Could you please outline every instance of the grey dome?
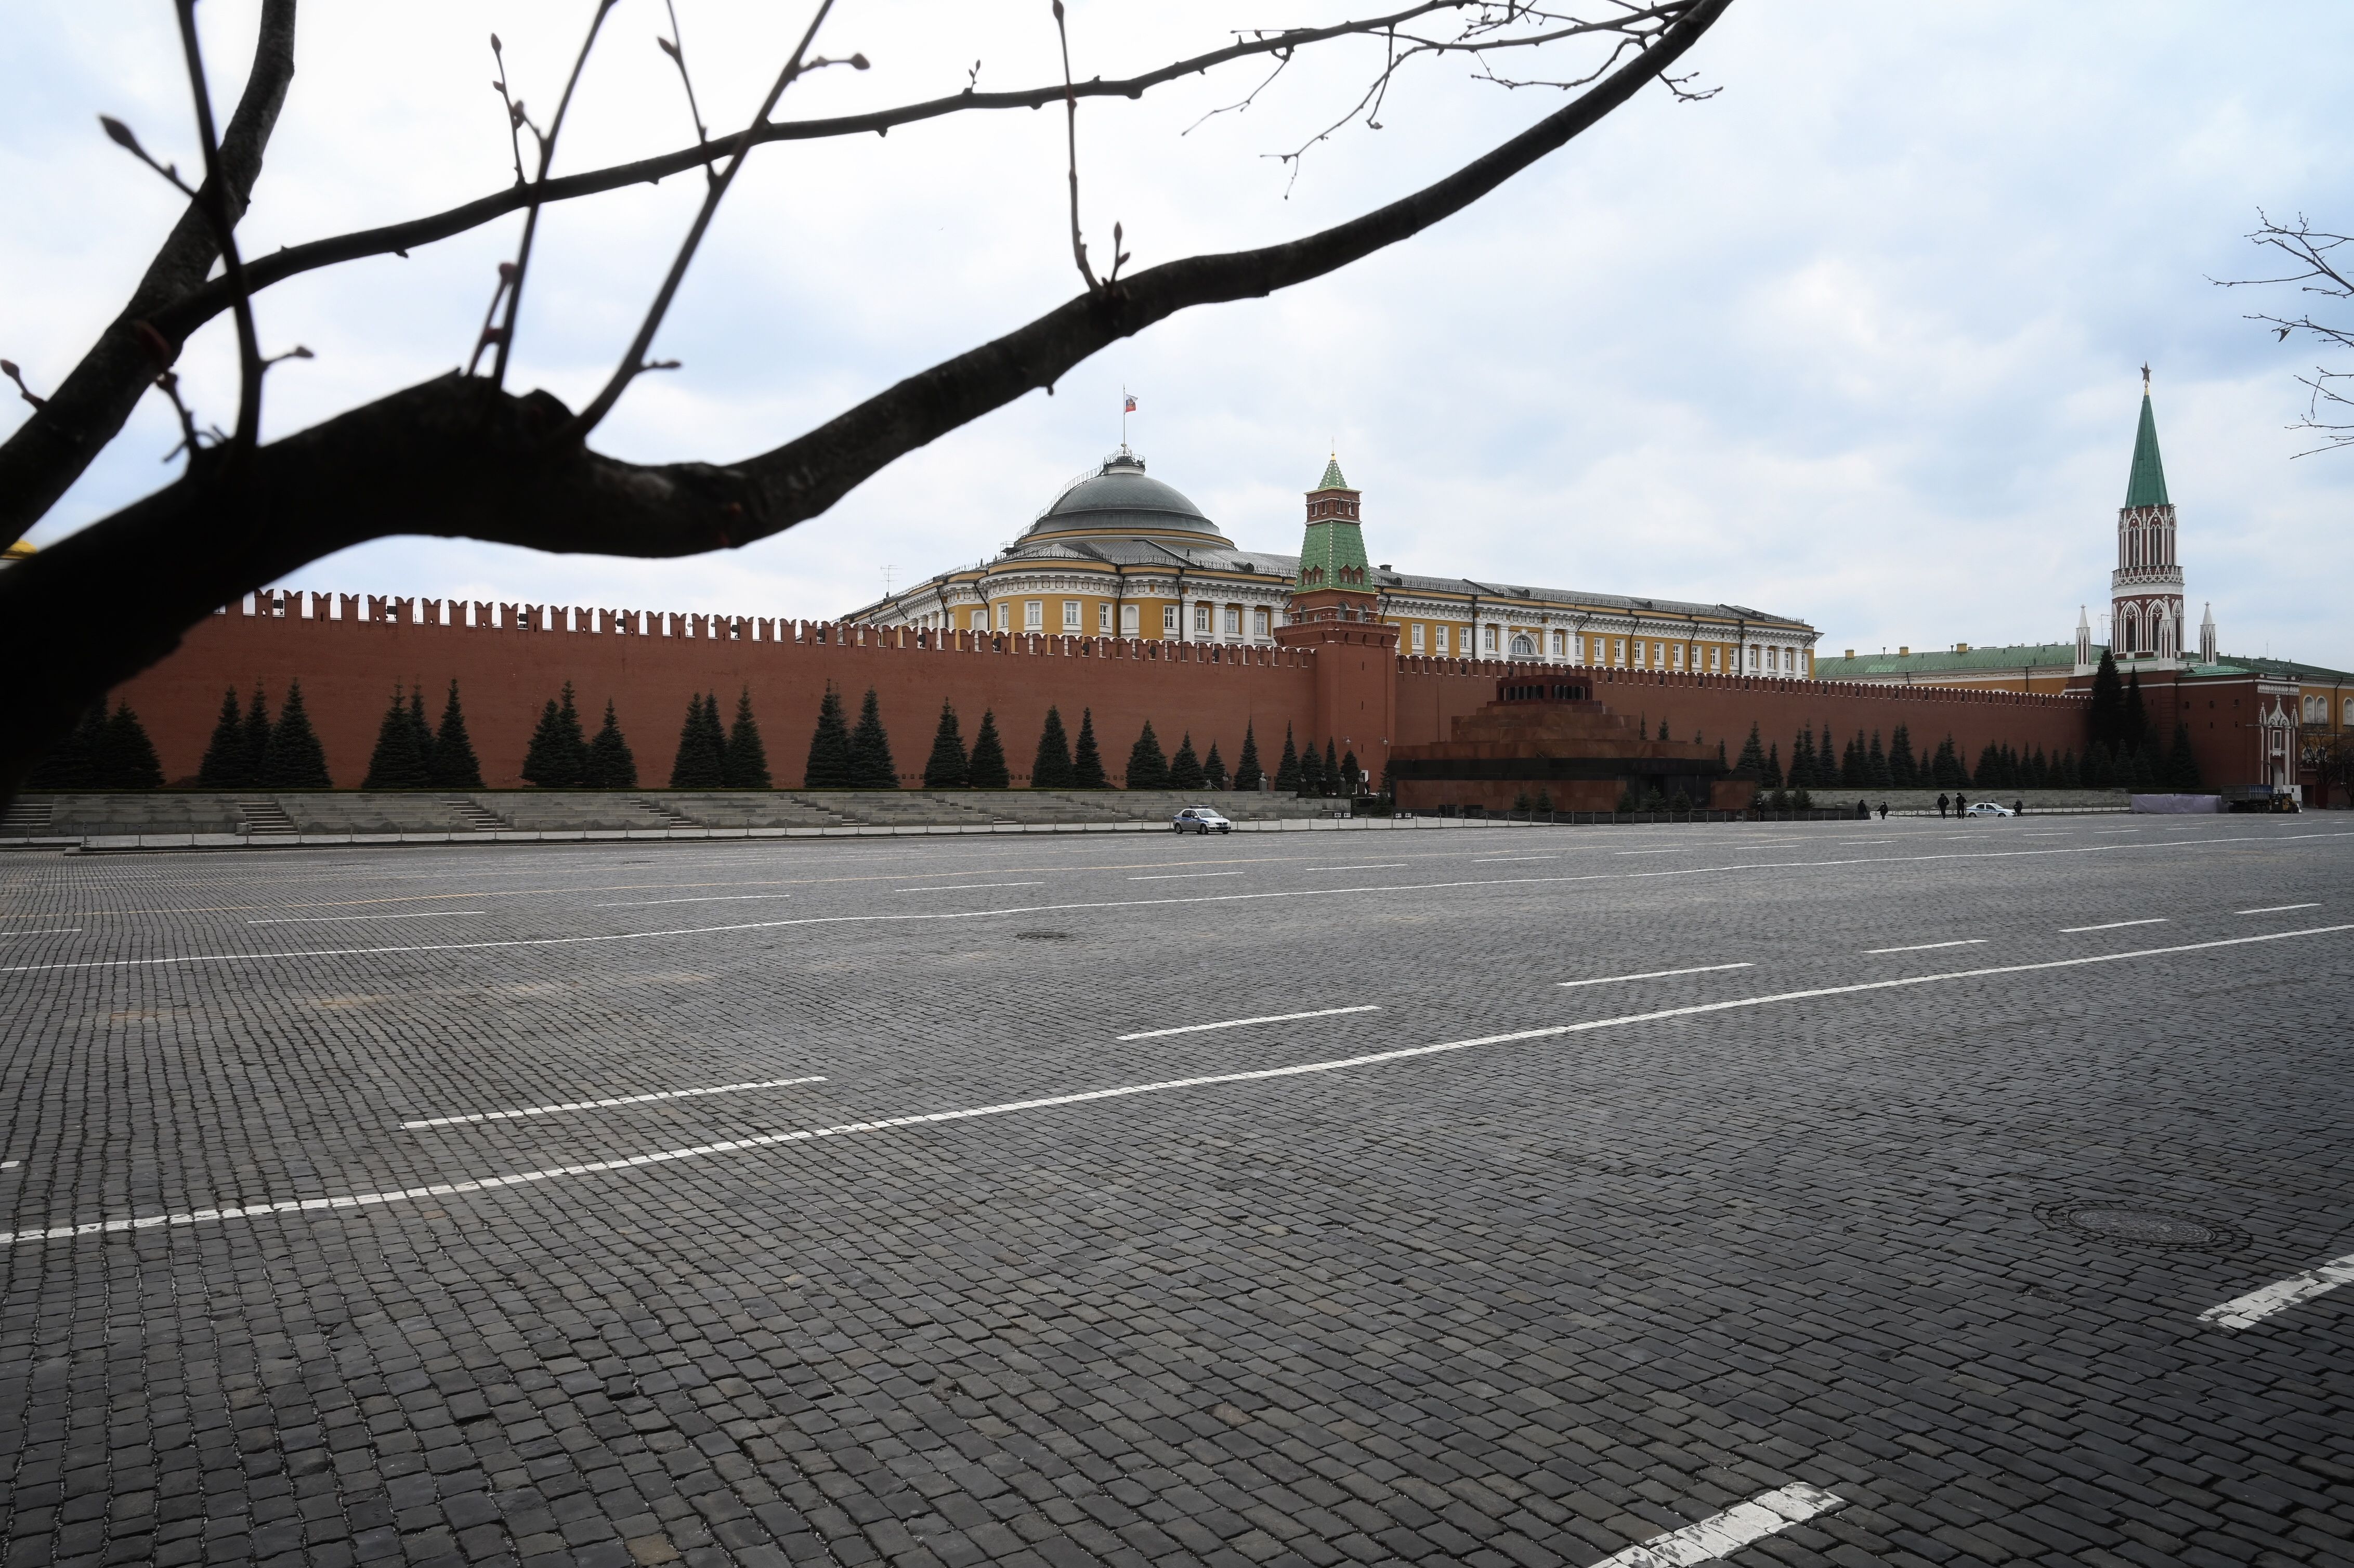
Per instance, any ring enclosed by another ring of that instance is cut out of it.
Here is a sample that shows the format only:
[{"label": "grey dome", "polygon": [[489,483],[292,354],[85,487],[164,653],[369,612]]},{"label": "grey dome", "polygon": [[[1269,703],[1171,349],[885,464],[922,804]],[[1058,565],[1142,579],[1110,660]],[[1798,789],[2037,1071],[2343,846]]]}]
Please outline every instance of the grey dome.
[{"label": "grey dome", "polygon": [[1037,519],[1024,535],[1026,541],[1050,536],[1129,535],[1140,533],[1172,533],[1194,535],[1204,543],[1231,544],[1191,500],[1168,484],[1146,475],[1143,459],[1124,450],[1109,458],[1093,473],[1070,485]]}]

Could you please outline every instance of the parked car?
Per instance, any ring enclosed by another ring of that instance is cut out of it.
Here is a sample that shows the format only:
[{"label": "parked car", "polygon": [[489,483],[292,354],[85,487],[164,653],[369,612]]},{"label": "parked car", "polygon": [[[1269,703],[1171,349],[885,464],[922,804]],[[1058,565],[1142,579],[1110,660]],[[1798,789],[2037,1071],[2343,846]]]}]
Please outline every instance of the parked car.
[{"label": "parked car", "polygon": [[1964,814],[1972,817],[2011,817],[2016,814],[2013,810],[1990,801],[1978,801],[1969,805]]},{"label": "parked car", "polygon": [[1207,835],[1213,832],[1226,833],[1232,831],[1233,823],[1213,809],[1205,806],[1195,806],[1181,810],[1172,820],[1172,829],[1181,833],[1191,832]]}]

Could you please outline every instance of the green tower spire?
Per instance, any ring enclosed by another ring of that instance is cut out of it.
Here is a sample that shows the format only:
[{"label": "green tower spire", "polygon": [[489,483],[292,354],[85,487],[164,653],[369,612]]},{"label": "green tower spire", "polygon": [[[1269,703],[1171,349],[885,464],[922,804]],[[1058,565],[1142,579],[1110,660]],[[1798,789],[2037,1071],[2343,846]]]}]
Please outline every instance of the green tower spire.
[{"label": "green tower spire", "polygon": [[1337,463],[1337,453],[1328,458],[1328,465],[1317,488],[1320,490],[1344,490],[1350,488]]},{"label": "green tower spire", "polygon": [[2131,509],[2169,504],[2160,456],[2148,384],[2148,370],[2144,366],[2145,387],[2125,506]]},{"label": "green tower spire", "polygon": [[1303,589],[1343,588],[1363,590],[1369,585],[1370,569],[1362,535],[1359,494],[1349,487],[1339,468],[1336,456],[1331,460],[1317,488],[1309,493],[1309,508],[1297,588]]}]

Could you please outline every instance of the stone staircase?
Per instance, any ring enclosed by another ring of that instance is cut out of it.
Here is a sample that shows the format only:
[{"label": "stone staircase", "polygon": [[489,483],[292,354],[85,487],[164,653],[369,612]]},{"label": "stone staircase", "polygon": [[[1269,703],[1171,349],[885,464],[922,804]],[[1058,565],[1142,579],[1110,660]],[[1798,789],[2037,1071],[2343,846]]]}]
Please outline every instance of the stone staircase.
[{"label": "stone staircase", "polygon": [[48,800],[19,800],[8,806],[4,813],[0,813],[0,838],[37,837],[49,827],[53,814],[53,805]]},{"label": "stone staircase", "polygon": [[265,798],[255,800],[239,800],[237,804],[239,814],[239,832],[249,836],[297,833],[297,826],[277,800]]},{"label": "stone staircase", "polygon": [[632,803],[654,819],[652,825],[668,829],[679,829],[701,827],[705,824],[652,798],[640,796],[632,798]]},{"label": "stone staircase", "polygon": [[469,829],[479,832],[494,832],[506,829],[510,824],[471,797],[444,798],[442,804],[457,814]]}]

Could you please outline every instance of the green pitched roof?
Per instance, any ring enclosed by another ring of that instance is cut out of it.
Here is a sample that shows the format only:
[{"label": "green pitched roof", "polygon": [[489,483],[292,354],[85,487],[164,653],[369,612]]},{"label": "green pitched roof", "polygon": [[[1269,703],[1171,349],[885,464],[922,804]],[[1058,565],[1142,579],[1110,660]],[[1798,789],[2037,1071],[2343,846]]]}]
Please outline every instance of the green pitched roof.
[{"label": "green pitched roof", "polygon": [[2142,403],[2125,506],[2129,509],[2169,504],[2160,456],[2151,400],[2146,389]]},{"label": "green pitched roof", "polygon": [[1316,489],[1320,490],[1350,489],[1337,463],[1336,454],[1328,461],[1328,465]]},{"label": "green pitched roof", "polygon": [[[1297,581],[1300,588],[1343,587],[1369,589],[1371,573],[1358,521],[1335,518],[1312,520],[1306,528]],[[1310,575],[1314,568],[1320,568],[1320,577]],[[1352,568],[1351,575],[1344,577],[1341,568]]]}]

